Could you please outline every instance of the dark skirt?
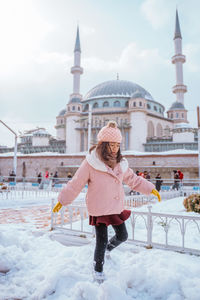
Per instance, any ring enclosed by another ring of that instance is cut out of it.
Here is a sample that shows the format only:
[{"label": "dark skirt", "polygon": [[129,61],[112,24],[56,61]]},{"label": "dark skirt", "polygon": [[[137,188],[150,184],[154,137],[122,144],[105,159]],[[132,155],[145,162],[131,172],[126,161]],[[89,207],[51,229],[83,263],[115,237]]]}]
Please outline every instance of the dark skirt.
[{"label": "dark skirt", "polygon": [[101,224],[105,224],[106,226],[113,225],[119,225],[121,224],[129,218],[131,214],[131,211],[129,210],[125,210],[120,213],[121,214],[116,214],[101,216],[89,216],[89,225],[97,226]]}]

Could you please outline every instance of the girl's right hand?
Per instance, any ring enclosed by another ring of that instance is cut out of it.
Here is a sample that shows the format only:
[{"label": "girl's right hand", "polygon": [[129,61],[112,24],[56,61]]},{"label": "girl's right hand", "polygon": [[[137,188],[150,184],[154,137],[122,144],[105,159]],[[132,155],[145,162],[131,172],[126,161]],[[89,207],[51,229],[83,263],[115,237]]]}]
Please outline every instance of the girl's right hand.
[{"label": "girl's right hand", "polygon": [[53,213],[55,213],[59,212],[59,211],[62,207],[62,205],[59,201],[54,207],[53,209]]}]

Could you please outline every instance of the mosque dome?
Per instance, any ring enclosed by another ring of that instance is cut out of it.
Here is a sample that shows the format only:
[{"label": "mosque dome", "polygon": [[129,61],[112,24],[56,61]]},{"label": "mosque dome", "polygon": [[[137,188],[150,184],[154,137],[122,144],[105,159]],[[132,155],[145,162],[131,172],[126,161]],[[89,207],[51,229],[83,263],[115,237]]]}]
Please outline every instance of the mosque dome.
[{"label": "mosque dome", "polygon": [[90,100],[91,99],[106,98],[113,97],[130,98],[133,94],[137,92],[138,93],[144,98],[148,100],[153,100],[153,99],[150,93],[148,92],[143,88],[137,84],[133,82],[122,80],[110,80],[112,81],[107,81],[100,84],[91,89],[86,95],[83,100],[84,101]]},{"label": "mosque dome", "polygon": [[180,110],[184,109],[185,111],[185,108],[183,104],[179,102],[175,101],[177,102],[174,102],[171,106],[169,110]]},{"label": "mosque dome", "polygon": [[58,116],[64,116],[66,112],[66,109],[63,109],[60,111]]}]

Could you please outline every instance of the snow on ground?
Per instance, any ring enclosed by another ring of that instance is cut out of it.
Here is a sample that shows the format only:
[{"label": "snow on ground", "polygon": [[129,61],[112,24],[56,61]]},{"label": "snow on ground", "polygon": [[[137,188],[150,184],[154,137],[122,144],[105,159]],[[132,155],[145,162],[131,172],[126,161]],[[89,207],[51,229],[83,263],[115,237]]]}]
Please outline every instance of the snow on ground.
[{"label": "snow on ground", "polygon": [[[104,269],[107,279],[103,284],[99,285],[92,280],[92,264],[95,241],[93,238],[89,243],[77,247],[73,246],[67,247],[53,239],[53,234],[47,229],[37,229],[34,224],[31,222],[15,224],[0,224],[0,300],[6,300],[19,299],[38,300],[42,299],[55,300],[128,300],[132,299],[143,300],[180,300],[184,299],[191,300],[199,300],[200,289],[199,280],[200,258],[193,255],[174,253],[176,252],[153,249],[149,250],[142,247],[137,247],[125,242],[111,253],[111,260],[106,260]],[[178,198],[159,203],[153,206],[152,211],[186,214],[182,202],[183,198]],[[146,206],[135,210],[142,211],[147,210]],[[23,201],[23,208],[25,204]]]}]

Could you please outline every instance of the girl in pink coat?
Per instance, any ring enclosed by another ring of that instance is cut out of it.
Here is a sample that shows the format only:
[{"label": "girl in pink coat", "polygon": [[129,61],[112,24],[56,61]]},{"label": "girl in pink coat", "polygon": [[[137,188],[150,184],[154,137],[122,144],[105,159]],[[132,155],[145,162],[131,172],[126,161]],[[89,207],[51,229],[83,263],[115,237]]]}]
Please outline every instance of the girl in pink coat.
[{"label": "girl in pink coat", "polygon": [[[154,185],[145,179],[137,175],[128,167],[128,163],[126,159],[121,156],[120,145],[122,138],[121,133],[114,121],[111,121],[101,129],[97,136],[98,142],[97,146],[93,146],[72,179],[62,190],[58,197],[58,202],[52,212],[58,212],[63,205],[69,205],[78,195],[86,184],[88,184],[88,191],[86,197],[86,202],[89,215],[89,221],[90,225],[95,226],[96,238],[96,245],[94,255],[94,279],[100,283],[104,281],[104,277],[103,268],[105,252],[109,253],[111,251],[123,242],[127,240],[128,235],[124,221],[129,218],[131,211],[124,209],[124,191],[122,183],[127,184],[133,190],[148,195],[152,193],[157,196],[159,201],[161,200],[160,196]],[[114,228],[115,234],[108,242],[108,235],[107,228],[110,224]]]}]

